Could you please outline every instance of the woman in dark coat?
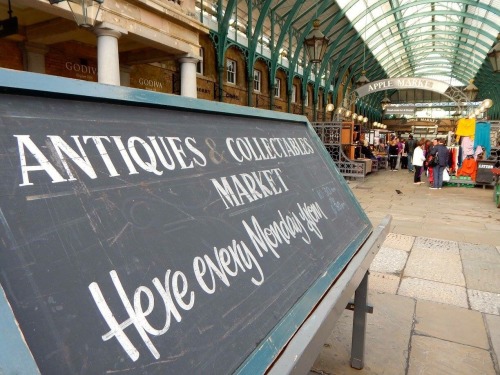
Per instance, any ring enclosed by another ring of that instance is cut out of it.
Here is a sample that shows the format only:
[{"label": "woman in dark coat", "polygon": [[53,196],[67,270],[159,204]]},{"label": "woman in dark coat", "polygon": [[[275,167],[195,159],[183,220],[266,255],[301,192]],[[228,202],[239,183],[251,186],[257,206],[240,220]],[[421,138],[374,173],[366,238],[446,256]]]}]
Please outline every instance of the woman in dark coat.
[{"label": "woman in dark coat", "polygon": [[396,167],[397,159],[399,151],[398,145],[396,141],[397,140],[392,140],[389,145],[389,163],[391,171],[397,171]]}]

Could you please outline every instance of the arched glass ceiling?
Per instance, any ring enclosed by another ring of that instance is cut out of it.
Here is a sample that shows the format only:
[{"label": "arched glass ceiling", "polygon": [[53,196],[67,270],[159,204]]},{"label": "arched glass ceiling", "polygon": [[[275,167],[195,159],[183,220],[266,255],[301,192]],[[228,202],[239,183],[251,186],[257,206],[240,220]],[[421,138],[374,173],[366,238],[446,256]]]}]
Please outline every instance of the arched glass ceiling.
[{"label": "arched glass ceiling", "polygon": [[[346,16],[366,43],[368,48],[390,77],[405,76],[425,77],[447,81],[456,86],[467,85],[466,79],[473,78],[474,74],[467,77],[454,71],[456,66],[467,65],[470,70],[477,72],[481,66],[488,50],[499,31],[500,19],[500,0],[481,0],[474,2],[461,2],[398,0],[383,2],[372,0],[360,0],[356,5],[349,8],[350,0],[336,0],[341,9],[346,9]],[[427,50],[427,56],[420,56],[415,60],[413,52],[423,47]],[[397,62],[396,69],[386,69],[391,62]],[[459,50],[451,50],[447,47],[459,47]],[[485,24],[485,20],[491,21]],[[432,64],[426,63],[431,60]],[[409,72],[406,68],[411,67]]]},{"label": "arched glass ceiling", "polygon": [[[340,81],[346,76],[352,81],[357,80],[363,70],[367,70],[367,77],[372,81],[385,78],[408,76],[437,79],[459,86],[466,86],[469,80],[475,78],[481,93],[492,92],[497,97],[500,75],[490,76],[491,69],[486,58],[487,53],[496,42],[496,37],[500,30],[500,0],[463,0],[445,1],[423,0],[195,0],[201,21],[208,24],[218,35],[218,42],[224,49],[234,42],[246,46],[249,66],[254,63],[253,56],[260,55],[271,60],[272,72],[280,64],[300,73],[315,81],[316,87],[320,84],[336,90]],[[311,31],[313,19],[320,19],[320,30],[331,39],[323,62],[314,66],[308,63],[303,47],[304,38]]]}]

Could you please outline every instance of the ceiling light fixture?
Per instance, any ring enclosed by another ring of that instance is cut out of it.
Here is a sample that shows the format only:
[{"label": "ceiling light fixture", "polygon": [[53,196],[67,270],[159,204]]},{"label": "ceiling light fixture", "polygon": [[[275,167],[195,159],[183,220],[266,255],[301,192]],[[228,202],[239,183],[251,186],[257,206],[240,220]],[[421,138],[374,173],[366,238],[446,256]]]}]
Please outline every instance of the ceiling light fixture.
[{"label": "ceiling light fixture", "polygon": [[498,73],[500,72],[500,32],[497,36],[497,42],[493,48],[489,51],[487,55],[489,59],[492,66],[493,72]]},{"label": "ceiling light fixture", "polygon": [[50,4],[54,5],[62,2],[67,1],[69,7],[78,26],[82,28],[92,29],[96,22],[99,11],[104,0],[49,0]]},{"label": "ceiling light fixture", "polygon": [[305,37],[304,43],[309,60],[312,63],[320,63],[323,59],[328,45],[329,39],[319,30],[320,22],[319,18],[313,21],[313,28],[306,38]]}]

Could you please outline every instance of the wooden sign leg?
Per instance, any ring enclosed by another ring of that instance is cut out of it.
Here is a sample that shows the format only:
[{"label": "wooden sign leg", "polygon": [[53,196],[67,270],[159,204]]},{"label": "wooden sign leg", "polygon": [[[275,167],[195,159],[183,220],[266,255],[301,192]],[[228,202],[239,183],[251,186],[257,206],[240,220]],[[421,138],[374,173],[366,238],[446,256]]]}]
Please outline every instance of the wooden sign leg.
[{"label": "wooden sign leg", "polygon": [[352,339],[351,356],[351,367],[358,369],[362,369],[364,366],[365,338],[366,334],[366,322],[367,312],[371,310],[367,304],[368,284],[368,278],[369,272],[366,272],[361,283],[359,285],[355,293],[353,323]]}]

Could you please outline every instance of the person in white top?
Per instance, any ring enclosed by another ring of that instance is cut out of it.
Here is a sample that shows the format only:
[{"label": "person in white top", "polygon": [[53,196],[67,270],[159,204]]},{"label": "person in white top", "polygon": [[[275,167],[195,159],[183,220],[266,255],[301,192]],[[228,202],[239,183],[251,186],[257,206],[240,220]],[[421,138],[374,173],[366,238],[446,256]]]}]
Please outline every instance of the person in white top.
[{"label": "person in white top", "polygon": [[423,142],[424,144],[423,140],[421,140],[417,142],[417,146],[414,150],[413,154],[412,163],[415,168],[414,179],[414,184],[422,184],[421,178],[423,163],[424,163],[426,159],[424,155],[424,152],[422,148]]}]

